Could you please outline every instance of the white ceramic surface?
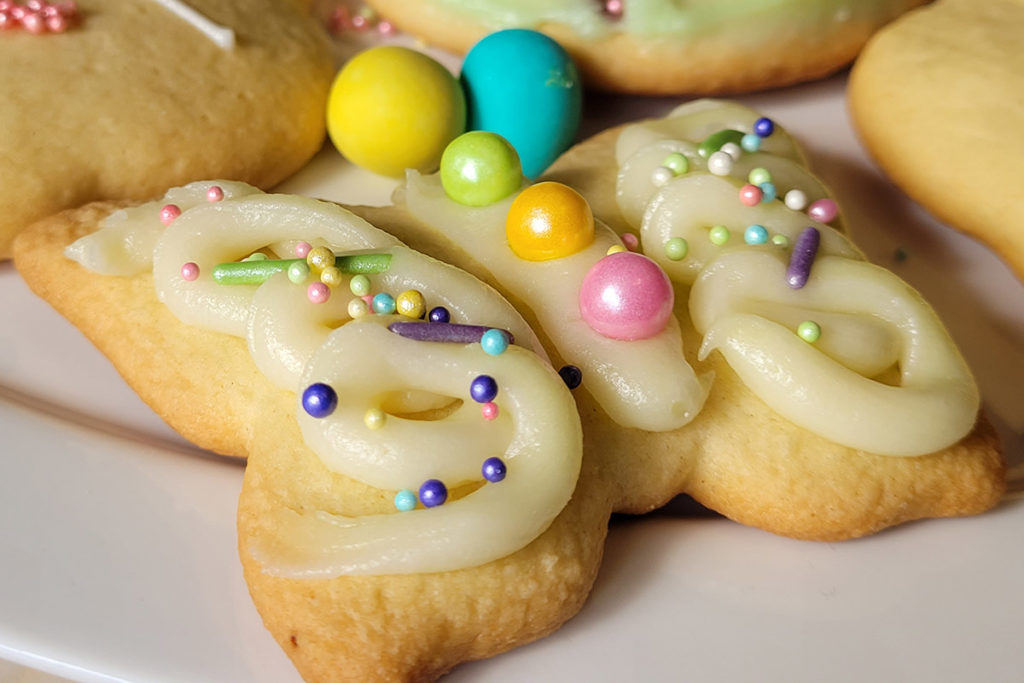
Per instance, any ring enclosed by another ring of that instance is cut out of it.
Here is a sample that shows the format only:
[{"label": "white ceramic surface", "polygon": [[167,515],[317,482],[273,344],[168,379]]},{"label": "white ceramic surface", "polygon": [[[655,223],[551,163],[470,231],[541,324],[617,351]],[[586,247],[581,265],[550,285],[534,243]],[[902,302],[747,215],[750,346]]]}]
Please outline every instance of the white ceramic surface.
[{"label": "white ceramic surface", "polygon": [[[100,354],[74,329],[29,293],[8,262],[0,270],[0,658],[79,681],[237,681],[286,683],[299,677],[261,625],[247,594],[235,553],[234,508],[242,477],[242,464],[197,451],[166,427],[128,388]],[[486,661],[461,666],[448,680],[731,681],[1017,681],[1024,677],[1024,652],[1019,645],[1024,626],[1024,502],[1015,497],[977,518],[917,522],[851,543],[817,544],[780,538],[703,513],[683,499],[650,516],[613,521],[602,570],[589,602],[575,619],[547,639]],[[835,190],[858,242],[873,260],[891,267],[924,292],[946,321],[979,379],[988,411],[1003,432],[1018,489],[1024,444],[1024,287],[988,249],[937,223],[883,178],[864,153],[850,128],[843,99],[844,77],[744,99],[784,125],[804,143],[815,169]],[[386,203],[391,183],[347,166],[329,148],[284,188],[336,200]],[[678,100],[593,97],[587,99],[586,134],[635,117],[666,113]],[[0,667],[0,682],[49,680],[8,665]],[[898,248],[908,255],[901,263],[893,257]]]}]

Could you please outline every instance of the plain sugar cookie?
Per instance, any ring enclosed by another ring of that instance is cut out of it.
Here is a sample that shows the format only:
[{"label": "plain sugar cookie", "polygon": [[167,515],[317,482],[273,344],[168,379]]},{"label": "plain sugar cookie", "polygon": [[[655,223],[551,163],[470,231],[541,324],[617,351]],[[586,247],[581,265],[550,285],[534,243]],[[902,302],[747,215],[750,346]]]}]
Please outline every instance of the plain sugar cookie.
[{"label": "plain sugar cookie", "polygon": [[588,87],[609,91],[639,94],[709,94],[736,93],[777,87],[824,77],[851,62],[872,32],[924,0],[810,0],[722,2],[718,0],[675,2],[668,0],[552,0],[544,3],[501,0],[466,2],[458,0],[370,0],[371,5],[396,26],[441,47],[463,54],[486,34],[506,28],[532,28],[550,35],[565,47],[577,63]]},{"label": "plain sugar cookie", "polygon": [[894,182],[943,221],[989,244],[1024,280],[1024,191],[1020,182],[1024,143],[1024,3],[1019,0],[993,0],[981,3],[970,0],[944,0],[909,14],[879,33],[866,48],[852,72],[849,89],[849,101],[854,123],[870,152]]},{"label": "plain sugar cookie", "polygon": [[300,168],[321,146],[324,136],[324,105],[334,69],[326,35],[313,19],[288,0],[252,0],[245,2],[190,1],[187,5],[201,17],[200,28],[176,15],[154,0],[79,0],[79,19],[62,33],[34,33],[20,26],[0,30],[0,175],[0,258],[9,258],[15,233],[41,217],[97,200],[142,199],[157,196],[170,186],[208,177],[231,177],[269,188]]}]

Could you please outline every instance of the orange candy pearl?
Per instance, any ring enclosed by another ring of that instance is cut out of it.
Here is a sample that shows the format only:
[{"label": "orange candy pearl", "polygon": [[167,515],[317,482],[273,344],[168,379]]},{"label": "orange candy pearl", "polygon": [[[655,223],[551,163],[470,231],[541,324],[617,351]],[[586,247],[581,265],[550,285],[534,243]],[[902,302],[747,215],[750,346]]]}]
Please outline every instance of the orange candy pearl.
[{"label": "orange candy pearl", "polygon": [[581,195],[568,186],[555,182],[543,182],[528,187],[513,201],[506,218],[506,234],[510,248],[520,258],[532,261],[543,261],[567,256],[586,248],[594,240],[594,218],[588,203]]}]

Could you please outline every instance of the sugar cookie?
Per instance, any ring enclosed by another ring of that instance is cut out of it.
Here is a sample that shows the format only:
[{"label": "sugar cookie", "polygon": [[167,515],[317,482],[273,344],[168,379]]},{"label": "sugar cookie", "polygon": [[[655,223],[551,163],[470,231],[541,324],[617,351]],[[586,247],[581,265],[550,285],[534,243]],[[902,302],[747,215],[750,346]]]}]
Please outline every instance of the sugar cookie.
[{"label": "sugar cookie", "polygon": [[170,186],[206,177],[231,177],[269,188],[299,168],[320,148],[324,134],[323,106],[334,69],[326,38],[316,22],[287,0],[230,3],[193,0],[185,4],[195,21],[180,17],[155,0],[79,0],[78,20],[61,33],[38,34],[18,27],[4,29],[0,37],[0,155],[6,160],[0,166],[0,258],[10,257],[13,235],[33,221],[66,208],[101,199],[148,199]]},{"label": "sugar cookie", "polygon": [[1003,257],[1020,278],[1024,278],[1024,197],[1018,181],[1021,159],[1024,155],[1024,53],[1020,48],[1024,29],[1024,5],[1018,0],[997,0],[980,4],[966,0],[941,0],[894,22],[871,41],[850,76],[849,99],[853,122],[870,152],[894,182],[941,220],[985,242]]},{"label": "sugar cookie", "polygon": [[710,94],[758,90],[820,78],[848,64],[875,30],[923,0],[875,0],[853,3],[832,0],[725,3],[708,0],[680,3],[658,0],[564,0],[535,3],[500,0],[465,2],[458,0],[371,0],[370,4],[396,26],[443,48],[463,53],[488,33],[505,28],[531,28],[545,32],[561,43],[575,59],[589,88],[639,94]]}]

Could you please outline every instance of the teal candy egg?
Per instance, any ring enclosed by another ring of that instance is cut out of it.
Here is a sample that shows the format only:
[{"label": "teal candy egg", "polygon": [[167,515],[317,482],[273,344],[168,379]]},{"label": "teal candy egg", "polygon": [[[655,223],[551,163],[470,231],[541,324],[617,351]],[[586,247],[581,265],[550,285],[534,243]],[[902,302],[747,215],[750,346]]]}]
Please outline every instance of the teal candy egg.
[{"label": "teal candy egg", "polygon": [[468,129],[488,131],[501,135],[514,146],[520,157],[523,173],[533,180],[573,143],[579,126],[582,106],[582,90],[577,68],[566,51],[554,40],[539,32],[522,29],[508,29],[491,34],[474,45],[465,58],[461,73],[461,80],[467,99]]}]

